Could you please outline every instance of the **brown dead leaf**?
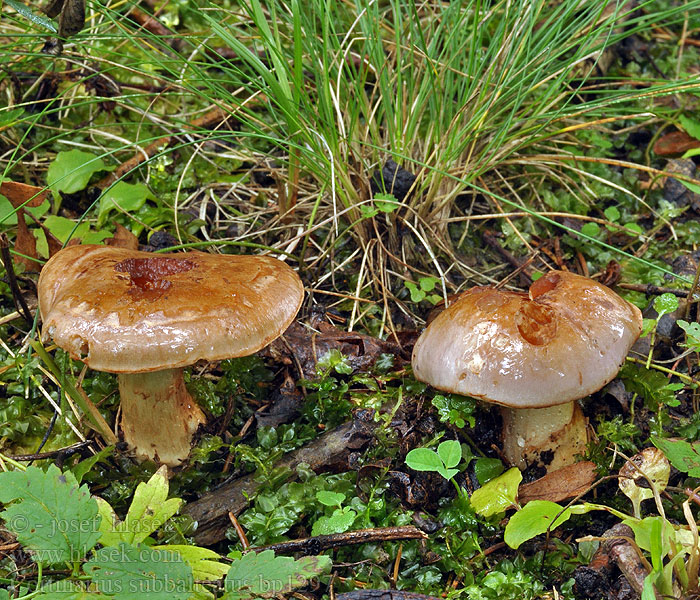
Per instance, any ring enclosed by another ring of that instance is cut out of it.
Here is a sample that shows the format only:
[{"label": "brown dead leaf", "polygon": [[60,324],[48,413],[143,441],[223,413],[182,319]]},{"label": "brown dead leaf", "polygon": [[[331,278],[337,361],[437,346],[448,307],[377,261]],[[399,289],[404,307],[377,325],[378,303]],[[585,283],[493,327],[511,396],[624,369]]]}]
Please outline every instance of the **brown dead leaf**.
[{"label": "brown dead leaf", "polygon": [[6,197],[10,202],[14,208],[18,208],[22,206],[33,207],[38,207],[45,201],[48,195],[48,191],[43,188],[13,181],[5,181],[0,184],[0,194]]},{"label": "brown dead leaf", "polygon": [[114,236],[105,240],[105,244],[111,246],[133,250],[139,250],[139,245],[138,238],[131,232],[119,223],[116,223],[116,227]]},{"label": "brown dead leaf", "polygon": [[675,157],[681,157],[686,151],[691,149],[700,148],[700,141],[694,138],[682,131],[674,131],[663,136],[657,140],[653,147],[654,153],[660,156]]},{"label": "brown dead leaf", "polygon": [[587,491],[597,477],[595,463],[584,461],[548,473],[543,477],[532,482],[520,486],[518,493],[519,503],[524,504],[533,500],[545,500],[556,502],[575,497]]},{"label": "brown dead leaf", "polygon": [[[39,272],[41,268],[41,262],[39,262],[36,245],[36,239],[31,231],[27,228],[23,209],[18,209],[17,214],[17,230],[14,247],[16,254],[14,260],[16,264],[24,266],[25,271]],[[33,258],[37,260],[30,260]]]}]

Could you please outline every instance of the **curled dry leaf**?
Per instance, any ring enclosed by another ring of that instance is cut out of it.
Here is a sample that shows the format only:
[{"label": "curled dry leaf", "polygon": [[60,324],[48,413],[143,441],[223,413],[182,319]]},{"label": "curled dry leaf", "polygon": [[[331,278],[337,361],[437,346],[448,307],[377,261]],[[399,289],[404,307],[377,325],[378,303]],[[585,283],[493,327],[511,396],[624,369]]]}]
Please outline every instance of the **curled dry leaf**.
[{"label": "curled dry leaf", "polygon": [[38,207],[46,200],[48,191],[44,188],[12,181],[3,181],[0,185],[0,194],[6,197],[15,209],[23,206],[32,207]]},{"label": "curled dry leaf", "polygon": [[650,447],[643,450],[628,460],[619,471],[619,488],[633,503],[635,517],[639,518],[641,501],[654,497],[652,486],[660,493],[667,487],[670,474],[670,465],[664,454],[658,448]]}]

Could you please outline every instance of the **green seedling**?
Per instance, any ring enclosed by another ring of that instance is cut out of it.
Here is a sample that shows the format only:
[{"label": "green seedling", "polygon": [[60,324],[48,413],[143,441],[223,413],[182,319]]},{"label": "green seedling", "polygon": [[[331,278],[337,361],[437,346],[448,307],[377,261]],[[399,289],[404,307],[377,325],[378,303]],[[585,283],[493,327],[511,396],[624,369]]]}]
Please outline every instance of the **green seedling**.
[{"label": "green seedling", "polygon": [[346,498],[345,494],[326,490],[321,490],[316,493],[317,500],[323,505],[334,509],[330,515],[323,516],[314,522],[312,529],[312,535],[316,536],[337,533],[342,533],[349,530],[352,526],[358,514],[349,507],[341,507]]},{"label": "green seedling", "polygon": [[429,276],[419,278],[418,284],[410,281],[404,281],[404,285],[410,292],[411,301],[418,303],[424,300],[427,300],[434,305],[438,304],[442,300],[442,296],[436,293],[432,293],[440,279],[436,277]]}]

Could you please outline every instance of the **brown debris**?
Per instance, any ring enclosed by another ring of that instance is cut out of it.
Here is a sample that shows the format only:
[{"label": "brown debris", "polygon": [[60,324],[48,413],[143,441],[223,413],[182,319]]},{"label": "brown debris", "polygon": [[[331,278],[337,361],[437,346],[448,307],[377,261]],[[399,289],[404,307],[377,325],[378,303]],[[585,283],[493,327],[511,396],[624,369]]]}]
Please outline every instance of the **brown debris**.
[{"label": "brown debris", "polygon": [[115,232],[113,237],[105,240],[106,245],[118,247],[133,250],[139,250],[139,242],[137,237],[131,232],[119,223],[115,223]]},{"label": "brown debris", "polygon": [[38,207],[48,198],[48,190],[44,188],[12,181],[3,181],[0,185],[0,194],[6,197],[10,202],[14,208],[27,207]]},{"label": "brown debris", "polygon": [[664,135],[656,141],[653,147],[654,153],[660,156],[669,157],[679,157],[689,150],[697,148],[700,148],[700,141],[694,138],[682,131],[675,131]]},{"label": "brown debris", "polygon": [[343,331],[325,322],[319,324],[316,331],[295,322],[287,330],[284,335],[270,344],[263,352],[274,360],[288,364],[295,363],[301,368],[302,376],[310,379],[316,377],[316,365],[319,359],[332,350],[338,350],[346,357],[354,370],[368,370],[383,353],[393,354],[402,360],[409,361],[408,349],[399,347],[395,342],[381,340],[364,334]]},{"label": "brown debris", "polygon": [[588,460],[564,467],[555,471],[548,473],[543,477],[530,483],[524,484],[519,487],[518,495],[521,505],[534,500],[547,500],[553,502],[559,502],[563,500],[576,497],[586,492],[596,479],[596,465]]},{"label": "brown debris", "polygon": [[14,258],[15,263],[23,266],[25,271],[30,272],[39,272],[41,269],[41,263],[38,256],[36,245],[36,239],[27,226],[23,209],[17,209],[17,228],[14,247],[16,254]]}]

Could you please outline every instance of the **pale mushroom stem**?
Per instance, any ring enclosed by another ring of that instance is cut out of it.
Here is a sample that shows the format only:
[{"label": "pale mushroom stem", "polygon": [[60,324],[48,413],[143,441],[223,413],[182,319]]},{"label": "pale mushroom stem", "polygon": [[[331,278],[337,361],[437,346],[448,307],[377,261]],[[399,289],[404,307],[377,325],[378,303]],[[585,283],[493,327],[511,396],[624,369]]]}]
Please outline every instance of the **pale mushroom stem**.
[{"label": "pale mushroom stem", "polygon": [[547,470],[551,471],[572,464],[576,454],[581,454],[586,450],[587,436],[587,420],[583,415],[578,403],[576,401],[545,408],[520,409],[501,407],[501,412],[503,419],[503,454],[511,465],[524,469],[530,464],[542,464],[544,458],[550,458],[547,454],[551,452],[551,460],[547,465]]},{"label": "pale mushroom stem", "polygon": [[121,425],[125,441],[138,459],[144,460],[148,459],[170,466],[179,466],[190,454],[192,438],[199,425],[205,422],[204,414],[187,391],[183,377],[183,369],[170,369],[160,371],[141,373],[119,374],[118,379],[121,401]]}]

